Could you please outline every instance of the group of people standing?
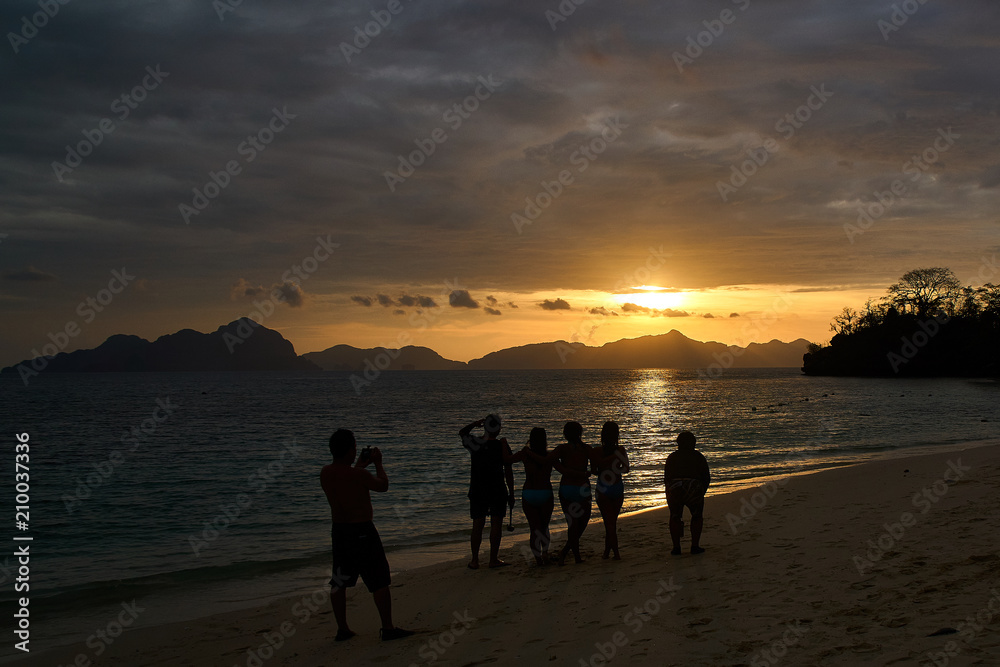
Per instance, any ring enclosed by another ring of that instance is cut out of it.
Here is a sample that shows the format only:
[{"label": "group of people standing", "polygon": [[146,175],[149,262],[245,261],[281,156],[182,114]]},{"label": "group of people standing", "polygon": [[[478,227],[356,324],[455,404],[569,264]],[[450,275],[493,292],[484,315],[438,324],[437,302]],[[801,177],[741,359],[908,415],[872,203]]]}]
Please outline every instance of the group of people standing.
[{"label": "group of people standing", "polygon": [[[612,421],[603,423],[600,446],[590,447],[582,441],[583,427],[576,421],[568,421],[562,430],[565,441],[549,451],[546,430],[533,427],[526,445],[514,454],[506,440],[499,437],[502,421],[494,414],[463,427],[458,434],[471,455],[470,514],[473,522],[470,569],[478,569],[480,547],[487,516],[490,520],[490,568],[506,566],[499,556],[505,510],[515,506],[513,463],[523,463],[525,479],[522,491],[522,507],[530,528],[530,549],[538,566],[551,563],[549,524],[556,500],[550,477],[553,470],[562,474],[557,493],[568,525],[567,541],[554,560],[561,565],[570,551],[580,563],[580,539],[591,517],[592,501],[595,497],[605,525],[604,558],[620,559],[616,523],[624,502],[623,475],[629,472],[628,452],[619,442],[619,425]],[[393,625],[389,565],[378,531],[374,525],[370,491],[385,492],[390,485],[379,448],[365,447],[359,454],[353,431],[339,428],[329,439],[332,462],[321,469],[320,482],[331,509],[332,571],[330,598],[337,626],[336,641],[347,641],[356,635],[347,624],[346,589],[354,586],[360,576],[373,596],[382,624],[380,636],[383,641],[405,638],[415,633]],[[685,430],[677,438],[678,449],[667,457],[664,474],[674,555],[680,555],[684,506],[691,511],[691,554],[703,553],[700,543],[704,494],[711,480],[705,457],[695,449],[695,436]],[[471,434],[475,428],[483,428],[483,436]],[[597,477],[593,489],[589,477]],[[372,464],[375,475],[365,469]]]},{"label": "group of people standing", "polygon": [[[459,433],[463,445],[471,454],[471,475],[468,495],[472,522],[470,569],[479,569],[479,553],[487,516],[490,520],[490,569],[507,565],[498,557],[506,508],[513,510],[515,503],[513,463],[523,463],[525,479],[521,497],[522,508],[529,525],[531,554],[539,566],[555,561],[561,566],[571,551],[577,563],[582,562],[579,542],[591,518],[592,500],[596,500],[605,528],[603,559],[621,560],[617,532],[617,521],[624,502],[623,475],[629,472],[628,452],[620,443],[620,426],[612,420],[602,425],[600,446],[591,447],[583,442],[581,423],[568,421],[563,428],[564,442],[549,451],[545,428],[532,428],[526,446],[514,453],[505,438],[499,437],[502,426],[500,418],[492,414],[462,428]],[[680,539],[683,535],[682,509],[687,506],[691,513],[691,554],[703,553],[700,543],[703,520],[704,494],[711,481],[707,460],[695,448],[695,436],[686,430],[678,438],[678,449],[669,456],[665,465],[665,486],[670,512],[670,531],[674,555],[681,554]],[[561,474],[558,490],[559,501],[567,523],[567,541],[554,560],[549,554],[551,539],[549,525],[556,501],[550,477],[553,470]],[[473,435],[472,430],[483,428],[483,436]],[[596,477],[593,488],[590,476]]]}]

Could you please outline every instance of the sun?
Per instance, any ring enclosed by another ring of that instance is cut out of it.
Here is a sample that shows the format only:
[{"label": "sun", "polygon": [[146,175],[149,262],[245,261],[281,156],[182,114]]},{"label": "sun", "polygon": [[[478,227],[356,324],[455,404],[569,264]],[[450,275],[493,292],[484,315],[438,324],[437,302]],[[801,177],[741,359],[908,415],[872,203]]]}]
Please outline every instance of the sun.
[{"label": "sun", "polygon": [[658,310],[673,309],[679,308],[686,301],[686,293],[656,286],[642,285],[634,287],[632,292],[614,295],[614,300],[620,304],[631,303],[647,308]]}]

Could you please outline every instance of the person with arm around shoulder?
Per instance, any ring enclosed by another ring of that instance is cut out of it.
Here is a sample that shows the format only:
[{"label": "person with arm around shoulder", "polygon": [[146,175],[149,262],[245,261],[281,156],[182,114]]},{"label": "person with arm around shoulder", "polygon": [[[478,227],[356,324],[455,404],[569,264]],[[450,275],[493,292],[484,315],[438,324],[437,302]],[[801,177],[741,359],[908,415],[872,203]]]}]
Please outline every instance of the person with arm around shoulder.
[{"label": "person with arm around shoulder", "polygon": [[548,551],[551,543],[551,538],[549,525],[554,507],[554,496],[551,483],[552,464],[548,460],[547,437],[545,429],[537,427],[531,429],[527,445],[512,457],[512,462],[522,462],[524,466],[525,480],[522,492],[522,508],[529,525],[531,552],[537,565],[547,565],[550,559]]},{"label": "person with arm around shoulder", "polygon": [[619,443],[619,425],[613,421],[606,421],[601,430],[601,445],[592,449],[593,470],[597,477],[595,498],[605,526],[605,544],[602,558],[607,559],[613,551],[613,560],[621,560],[619,549],[617,531],[617,523],[624,501],[624,486],[622,476],[630,470],[627,452]]}]

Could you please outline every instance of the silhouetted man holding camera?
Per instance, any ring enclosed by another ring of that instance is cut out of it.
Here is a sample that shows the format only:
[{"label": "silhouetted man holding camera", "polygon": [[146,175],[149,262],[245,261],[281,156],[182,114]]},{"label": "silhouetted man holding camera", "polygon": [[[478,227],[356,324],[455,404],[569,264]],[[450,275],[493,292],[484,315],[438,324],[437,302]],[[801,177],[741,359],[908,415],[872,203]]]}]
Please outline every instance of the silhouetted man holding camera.
[{"label": "silhouetted man holding camera", "polygon": [[[396,628],[392,623],[389,567],[380,537],[374,525],[370,491],[385,492],[388,488],[388,479],[382,464],[382,455],[378,448],[366,447],[354,465],[357,450],[354,435],[350,430],[339,429],[330,437],[330,446],[333,462],[321,469],[321,484],[331,508],[332,520],[332,553],[333,575],[330,581],[330,596],[338,629],[335,641],[345,641],[356,635],[348,626],[346,616],[346,588],[355,586],[359,575],[372,594],[382,622],[381,639],[385,641],[413,635],[412,631]],[[374,463],[375,476],[364,469]]]}]

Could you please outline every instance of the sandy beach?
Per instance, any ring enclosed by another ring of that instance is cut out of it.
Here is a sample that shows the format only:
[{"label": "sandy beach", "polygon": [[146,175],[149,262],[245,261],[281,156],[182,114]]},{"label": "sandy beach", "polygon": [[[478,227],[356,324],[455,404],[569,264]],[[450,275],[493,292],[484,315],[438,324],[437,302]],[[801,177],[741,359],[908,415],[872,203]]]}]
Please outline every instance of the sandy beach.
[{"label": "sandy beach", "polygon": [[[32,655],[16,665],[320,666],[338,664],[422,665],[527,664],[583,665],[626,664],[751,666],[770,665],[995,665],[1000,655],[1000,443],[976,443],[934,454],[877,461],[778,480],[707,499],[703,555],[670,557],[665,508],[625,517],[620,524],[621,562],[602,560],[603,526],[593,522],[584,535],[585,563],[539,568],[527,563],[519,547],[507,547],[502,555],[512,566],[497,570],[467,570],[465,550],[456,545],[456,560],[396,574],[392,588],[396,625],[420,631],[415,637],[384,644],[378,641],[378,618],[370,595],[361,584],[349,593],[348,614],[357,638],[338,644],[326,588],[319,581],[315,597],[298,595],[250,610],[156,627],[130,626],[99,655],[85,642]],[[563,528],[558,508],[552,524]]]}]

